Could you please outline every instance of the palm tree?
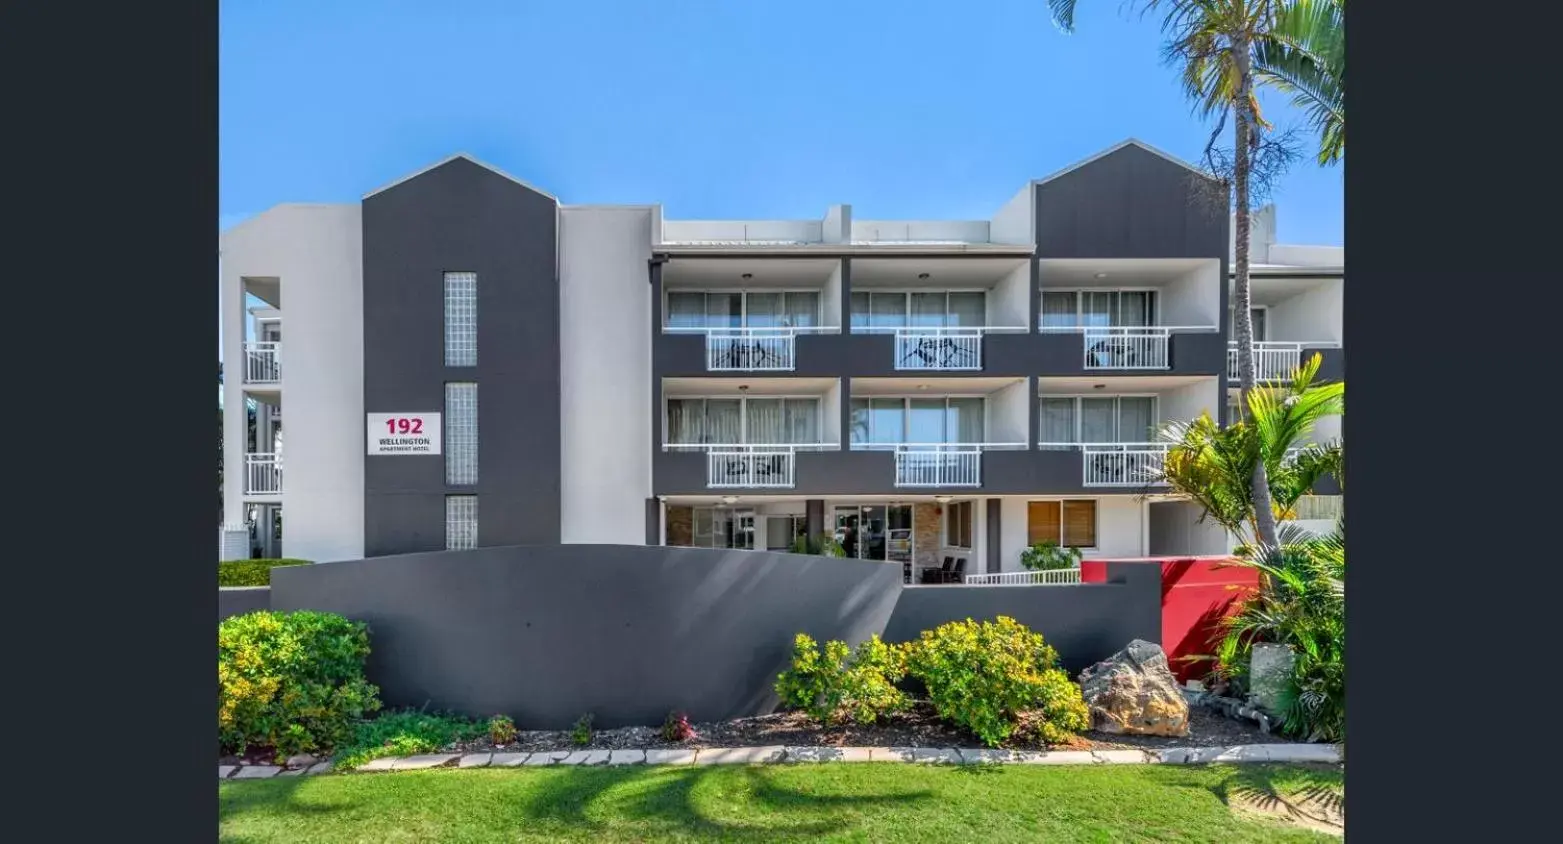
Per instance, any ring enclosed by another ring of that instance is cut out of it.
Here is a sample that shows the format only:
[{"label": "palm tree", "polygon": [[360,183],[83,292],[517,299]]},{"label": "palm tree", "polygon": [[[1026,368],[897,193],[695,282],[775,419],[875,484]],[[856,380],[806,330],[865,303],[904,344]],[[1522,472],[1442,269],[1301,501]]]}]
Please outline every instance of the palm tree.
[{"label": "palm tree", "polygon": [[1343,156],[1345,143],[1345,93],[1344,0],[1290,0],[1282,8],[1268,39],[1260,43],[1255,53],[1255,71],[1259,79],[1293,95],[1292,104],[1309,115],[1309,121],[1320,136],[1319,165],[1337,164]]},{"label": "palm tree", "polygon": [[[1262,547],[1274,547],[1279,543],[1262,541],[1259,515],[1263,506],[1269,506],[1272,524],[1295,516],[1296,503],[1324,477],[1341,478],[1343,443],[1305,444],[1319,420],[1344,413],[1344,383],[1315,384],[1322,357],[1317,354],[1297,368],[1288,384],[1268,384],[1249,393],[1248,418],[1223,428],[1206,413],[1192,422],[1168,422],[1157,433],[1158,439],[1170,447],[1156,480],[1203,507],[1202,518],[1216,522],[1243,545],[1258,541]],[[1263,502],[1253,494],[1249,480],[1264,468],[1269,494]]]},{"label": "palm tree", "polygon": [[[1232,115],[1234,125],[1232,183],[1235,211],[1234,304],[1238,366],[1243,408],[1249,406],[1248,397],[1255,387],[1251,289],[1249,274],[1249,247],[1251,220],[1250,178],[1253,155],[1268,124],[1263,120],[1255,92],[1255,52],[1270,39],[1284,0],[1128,0],[1146,12],[1164,10],[1163,30],[1169,39],[1163,50],[1167,62],[1179,66],[1184,89],[1203,117]],[[1249,492],[1256,506],[1256,539],[1266,547],[1279,543],[1266,461],[1254,460]],[[1055,24],[1066,32],[1072,32],[1076,0],[1047,0]]]}]

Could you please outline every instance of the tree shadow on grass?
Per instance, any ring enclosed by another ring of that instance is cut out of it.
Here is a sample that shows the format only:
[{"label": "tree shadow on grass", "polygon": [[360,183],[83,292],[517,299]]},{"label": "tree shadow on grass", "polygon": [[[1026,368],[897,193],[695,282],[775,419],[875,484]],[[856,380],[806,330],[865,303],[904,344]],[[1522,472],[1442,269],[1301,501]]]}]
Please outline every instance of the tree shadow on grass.
[{"label": "tree shadow on grass", "polygon": [[[846,830],[850,824],[845,818],[821,816],[845,807],[908,804],[932,796],[927,790],[891,794],[833,795],[804,792],[777,783],[776,772],[783,769],[754,766],[703,766],[695,767],[638,767],[575,769],[547,772],[555,777],[551,783],[541,783],[523,811],[528,818],[577,830],[609,831],[609,824],[591,818],[595,806],[617,821],[633,823],[637,838],[676,835],[749,840],[780,840],[813,838]],[[797,817],[797,822],[749,823],[712,817],[695,793],[705,783],[725,792],[718,801],[738,814]]]},{"label": "tree shadow on grass", "polygon": [[1245,809],[1287,819],[1313,828],[1337,830],[1344,825],[1344,791],[1341,785],[1327,782],[1303,781],[1297,774],[1299,770],[1324,772],[1339,770],[1337,766],[1299,764],[1285,767],[1266,765],[1242,766],[1222,779],[1212,790],[1229,807]]}]

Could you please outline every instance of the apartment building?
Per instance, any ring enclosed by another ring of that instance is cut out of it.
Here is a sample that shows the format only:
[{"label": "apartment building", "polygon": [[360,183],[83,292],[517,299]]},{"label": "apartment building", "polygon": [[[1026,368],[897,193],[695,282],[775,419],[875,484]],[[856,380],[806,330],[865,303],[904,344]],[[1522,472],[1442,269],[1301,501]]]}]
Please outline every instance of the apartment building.
[{"label": "apartment building", "polygon": [[[537,543],[675,544],[738,549],[787,549],[800,536],[833,535],[853,556],[901,563],[909,581],[958,559],[969,579],[1001,583],[1021,571],[1021,551],[1048,538],[1101,558],[1225,552],[1230,541],[1146,478],[1165,452],[1151,434],[1162,421],[1230,413],[1230,220],[1198,169],[1133,140],[1022,187],[986,221],[856,220],[849,205],[830,206],[818,220],[665,220],[660,206],[574,206],[466,156],[456,156],[370,193],[355,205],[279,205],[222,235],[224,359],[244,362],[225,386],[225,462],[246,470],[227,474],[223,555],[249,542],[251,513],[287,515],[279,553],[323,561],[448,548]],[[1328,377],[1341,378],[1342,250],[1274,244],[1274,208],[1256,221],[1254,295],[1262,370],[1278,375],[1317,349]],[[270,445],[285,396],[289,462]],[[246,399],[271,408],[251,438],[243,424]]]}]

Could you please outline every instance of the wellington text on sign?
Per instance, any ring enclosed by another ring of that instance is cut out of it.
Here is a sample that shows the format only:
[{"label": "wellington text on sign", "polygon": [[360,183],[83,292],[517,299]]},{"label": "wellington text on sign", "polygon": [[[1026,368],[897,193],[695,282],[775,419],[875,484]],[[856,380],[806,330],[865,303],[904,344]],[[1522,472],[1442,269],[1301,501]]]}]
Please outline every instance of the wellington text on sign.
[{"label": "wellington text on sign", "polygon": [[411,412],[367,414],[367,455],[439,455],[441,451],[441,415],[437,413]]}]

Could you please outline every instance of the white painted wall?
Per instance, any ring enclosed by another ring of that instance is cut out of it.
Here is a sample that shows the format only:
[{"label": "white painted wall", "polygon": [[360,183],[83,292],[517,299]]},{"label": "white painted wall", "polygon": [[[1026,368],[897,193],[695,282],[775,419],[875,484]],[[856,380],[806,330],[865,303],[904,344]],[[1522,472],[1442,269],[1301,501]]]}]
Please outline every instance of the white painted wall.
[{"label": "white painted wall", "polygon": [[1162,420],[1176,420],[1189,421],[1195,419],[1202,413],[1208,413],[1212,419],[1218,419],[1222,400],[1217,379],[1211,378],[1196,383],[1164,391],[1158,394],[1158,411]]},{"label": "white painted wall", "polygon": [[843,442],[843,433],[841,429],[842,397],[842,383],[840,379],[835,379],[828,387],[821,402],[821,412],[823,416],[820,426],[821,442],[839,444]]},{"label": "white painted wall", "polygon": [[988,326],[1029,328],[1030,292],[1030,263],[1025,261],[999,281],[986,297],[987,309]]},{"label": "white painted wall", "polygon": [[747,240],[821,243],[823,236],[823,220],[663,220],[663,242],[672,243],[706,241],[743,241]]},{"label": "white painted wall", "polygon": [[839,328],[845,331],[847,326],[842,310],[842,286],[843,280],[842,265],[839,260],[825,284],[821,292],[822,306],[821,326]]},{"label": "white painted wall", "polygon": [[[359,204],[331,205],[288,204],[275,207],[222,234],[221,282],[226,360],[234,376],[241,375],[244,311],[240,296],[243,277],[280,278],[283,321],[282,373],[288,452],[283,484],[284,542],[288,555],[323,562],[363,557],[364,491],[364,447],[361,216]],[[243,466],[244,412],[240,377],[230,377],[225,386],[225,466]],[[242,520],[242,470],[224,472],[235,486],[225,493],[225,520]],[[324,362],[315,366],[289,365],[289,361]]]},{"label": "white painted wall", "polygon": [[1212,521],[1200,522],[1201,508],[1195,503],[1183,501],[1149,502],[1147,515],[1159,528],[1151,532],[1147,555],[1219,555],[1229,553],[1234,543],[1224,529]]},{"label": "white painted wall", "polygon": [[989,243],[989,224],[987,220],[971,221],[908,221],[864,220],[851,222],[851,239],[855,242],[903,241],[950,241],[966,243]]},{"label": "white painted wall", "polygon": [[840,244],[849,242],[851,235],[851,205],[831,205],[828,210],[822,225],[822,239],[825,244]]},{"label": "white painted wall", "polygon": [[1220,298],[1223,281],[1220,275],[1219,261],[1211,260],[1202,263],[1199,267],[1168,281],[1162,288],[1161,301],[1161,324],[1173,326],[1224,326],[1225,315],[1221,308]]},{"label": "white painted wall", "polygon": [[[1082,495],[1069,498],[1094,498],[1097,502],[1097,548],[1082,550],[1086,558],[1144,557],[1144,503],[1133,495],[1099,496]],[[1031,500],[1052,500],[1059,496],[1001,497],[1001,559],[1003,572],[1024,571],[1020,558],[1028,543],[1027,502]]]},{"label": "white painted wall", "polygon": [[1022,380],[995,391],[988,396],[985,419],[988,441],[1000,443],[1030,443],[1029,428],[1029,398],[1026,380]]},{"label": "white painted wall", "polygon": [[[1344,280],[1340,279],[1322,279],[1315,285],[1297,294],[1270,304],[1267,316],[1268,339],[1274,341],[1325,341],[1338,343],[1342,341]],[[1254,287],[1262,289],[1263,281],[1259,279]]]},{"label": "white painted wall", "polygon": [[1034,240],[1033,213],[1034,215],[1033,186],[1029,182],[1000,208],[990,221],[989,232],[991,241],[995,243],[1014,244],[1031,244]]},{"label": "white painted wall", "polygon": [[[1249,259],[1251,264],[1259,264],[1270,263],[1269,252],[1270,245],[1275,242],[1276,232],[1276,206],[1269,204],[1252,213],[1250,217],[1250,254]],[[1229,261],[1235,261],[1236,226],[1234,215],[1229,222]]]},{"label": "white painted wall", "polygon": [[651,494],[651,304],[648,271],[653,215],[650,207],[587,207],[560,208],[561,458],[561,542],[570,543],[645,544],[645,501]]},{"label": "white painted wall", "polygon": [[1343,267],[1345,262],[1344,247],[1303,245],[1271,244],[1268,250],[1269,263],[1292,266]]}]

